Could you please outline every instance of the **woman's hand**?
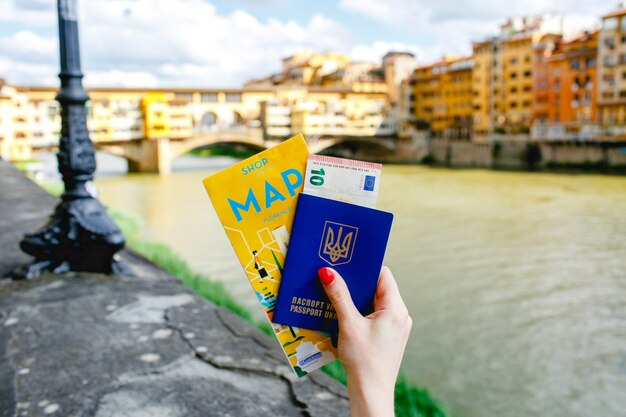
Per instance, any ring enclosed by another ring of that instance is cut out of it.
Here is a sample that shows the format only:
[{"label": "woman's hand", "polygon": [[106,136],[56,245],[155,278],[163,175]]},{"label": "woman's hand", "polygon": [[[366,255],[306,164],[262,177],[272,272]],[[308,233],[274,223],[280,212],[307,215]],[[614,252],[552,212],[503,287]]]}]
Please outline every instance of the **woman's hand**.
[{"label": "woman's hand", "polygon": [[374,312],[364,318],[355,307],[345,282],[339,274],[331,268],[319,268],[318,274],[326,292],[337,313],[339,324],[338,350],[339,358],[347,372],[348,386],[352,416],[367,417],[394,417],[394,388],[412,324],[408,311],[400,295],[396,282],[389,268],[383,266],[377,288],[374,303]]}]

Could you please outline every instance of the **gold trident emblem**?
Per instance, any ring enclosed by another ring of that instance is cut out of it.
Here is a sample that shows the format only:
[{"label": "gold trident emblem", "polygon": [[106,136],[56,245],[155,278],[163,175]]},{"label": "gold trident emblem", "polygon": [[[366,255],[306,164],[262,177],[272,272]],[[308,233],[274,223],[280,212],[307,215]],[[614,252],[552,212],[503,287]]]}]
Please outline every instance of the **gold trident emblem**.
[{"label": "gold trident emblem", "polygon": [[343,259],[347,261],[342,263],[349,263],[351,256],[358,229],[354,227],[331,222],[326,222],[325,231],[325,237],[323,238],[322,249],[322,254],[319,255],[332,265],[336,264],[338,260]]}]

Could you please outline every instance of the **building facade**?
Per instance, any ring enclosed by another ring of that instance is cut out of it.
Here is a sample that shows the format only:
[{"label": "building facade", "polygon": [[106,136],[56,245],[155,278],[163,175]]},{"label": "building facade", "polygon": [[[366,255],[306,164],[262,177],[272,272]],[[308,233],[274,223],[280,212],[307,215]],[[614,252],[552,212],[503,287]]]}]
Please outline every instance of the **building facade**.
[{"label": "building facade", "polygon": [[603,128],[603,134],[609,137],[617,139],[626,139],[626,9],[622,8],[602,17],[602,26],[599,34],[598,47],[598,92],[599,118]]},{"label": "building facade", "polygon": [[[266,139],[283,139],[298,133],[313,135],[364,136],[387,136],[395,133],[396,123],[388,117],[387,92],[365,92],[342,88],[315,86],[276,86],[272,88],[221,89],[143,89],[99,88],[89,89],[88,116],[87,122],[93,142],[109,142],[165,138],[172,140],[183,139],[218,131],[249,132],[263,128]],[[60,129],[59,107],[55,99],[57,89],[49,87],[13,87],[3,83],[0,93],[0,157],[13,160],[29,159],[34,148],[49,148],[58,144]]]},{"label": "building facade", "polygon": [[546,35],[536,44],[534,65],[533,124],[533,137],[537,139],[591,139],[599,136],[598,113],[597,51],[598,32],[585,32],[567,41],[556,35]]},{"label": "building facade", "polygon": [[470,139],[472,134],[473,111],[472,106],[472,71],[475,61],[469,57],[462,58],[453,56],[449,56],[443,60],[433,64],[416,68],[413,79],[414,110],[416,123],[421,127],[428,126],[433,136],[460,139]]},{"label": "building facade", "polygon": [[474,70],[473,81],[474,137],[480,138],[495,134],[528,134],[531,128],[533,109],[533,58],[537,41],[554,26],[554,20],[538,16],[528,16],[515,19],[511,19],[501,26],[499,35],[473,44]]}]

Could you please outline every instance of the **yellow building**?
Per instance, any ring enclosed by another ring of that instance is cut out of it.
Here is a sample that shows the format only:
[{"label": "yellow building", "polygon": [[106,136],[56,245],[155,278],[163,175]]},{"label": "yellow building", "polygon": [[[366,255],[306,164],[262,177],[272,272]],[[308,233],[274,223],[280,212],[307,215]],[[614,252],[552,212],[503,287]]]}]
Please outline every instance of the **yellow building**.
[{"label": "yellow building", "polygon": [[89,109],[87,123],[90,134],[90,138],[95,142],[110,140],[113,135],[113,130],[111,109],[109,105],[109,100],[105,99],[101,99],[97,100],[92,100],[87,103],[88,111]]},{"label": "yellow building", "polygon": [[164,138],[170,137],[169,104],[164,93],[147,93],[141,100],[141,106],[145,137],[149,139]]},{"label": "yellow building", "polygon": [[[259,88],[269,89],[279,86],[291,88],[298,86],[306,87],[317,86],[332,89],[342,88],[365,93],[388,93],[389,89],[386,74],[382,66],[373,63],[353,62],[344,54],[333,52],[318,53],[312,50],[304,50],[283,59],[281,72],[260,78],[251,80],[244,84],[244,89]],[[390,67],[388,74],[393,75],[393,60],[389,59]],[[397,57],[396,67],[405,61]]]},{"label": "yellow building", "polygon": [[336,52],[331,51],[323,53],[319,53],[313,50],[305,50],[282,59],[282,69],[280,73],[275,74],[257,79],[251,80],[245,84],[245,87],[261,86],[264,87],[275,85],[322,85],[329,80],[329,76],[343,70],[351,64],[350,60],[346,55]]},{"label": "yellow building", "polygon": [[30,141],[33,137],[32,123],[34,118],[26,98],[18,93],[15,88],[9,86],[2,80],[0,80],[0,158],[13,161],[26,160],[31,159],[31,146]]},{"label": "yellow building", "polygon": [[494,133],[526,134],[530,132],[533,99],[532,82],[533,37],[526,34],[522,34],[504,39],[493,39],[489,41],[474,43],[473,47],[475,62],[475,72],[473,78],[474,135],[479,136],[484,136]]},{"label": "yellow building", "polygon": [[[387,135],[394,126],[387,116],[385,92],[356,91],[348,87],[296,86],[252,87],[241,89],[181,89],[95,88],[87,90],[91,99],[87,104],[88,114],[87,123],[91,138],[95,143],[163,138],[175,140],[227,130],[244,133],[249,136],[260,137],[264,128],[266,137],[280,139],[302,132],[292,128],[292,111],[303,112],[316,118],[322,117],[324,122],[315,122],[314,134],[333,135],[337,134],[358,136]],[[59,107],[55,99],[57,89],[52,87],[13,87],[4,84],[0,92],[0,155],[5,159],[29,159],[31,150],[38,147],[49,149],[58,144],[60,133]],[[331,122],[333,118],[338,119],[345,118],[345,123]],[[340,132],[334,128],[333,123],[341,128]],[[307,124],[306,130],[312,126]]]},{"label": "yellow building", "polygon": [[415,117],[419,124],[428,124],[433,137],[441,137],[463,139],[469,139],[472,131],[472,69],[475,62],[469,57],[462,58],[454,56],[448,56],[441,61],[427,66],[418,67],[414,72],[413,81],[413,86]]},{"label": "yellow building", "polygon": [[599,34],[598,51],[598,89],[599,119],[604,128],[605,134],[608,138],[626,139],[626,54],[623,48],[626,37],[626,8],[622,8],[602,17],[602,27]]},{"label": "yellow building", "polygon": [[502,128],[507,133],[519,133],[528,134],[530,130],[532,114],[532,62],[534,41],[539,38],[531,35],[521,34],[504,40],[501,46],[502,60],[501,58],[502,78],[501,86],[502,90],[501,102],[503,111],[498,113],[496,122],[498,127]]},{"label": "yellow building", "polygon": [[295,89],[277,89],[273,99],[263,103],[261,120],[263,125],[265,137],[269,139],[282,139],[297,133],[302,133],[306,135],[325,136],[385,136],[393,133],[395,126],[387,114],[387,97],[385,93],[371,93],[355,91],[345,88],[334,88],[310,87]]},{"label": "yellow building", "polygon": [[472,82],[473,96],[473,125],[474,137],[479,140],[492,134],[528,134],[531,128],[533,105],[533,60],[535,45],[543,35],[559,28],[554,19],[545,19],[540,16],[530,16],[509,20],[501,26],[501,35],[482,41],[473,43],[474,70]]},{"label": "yellow building", "polygon": [[495,72],[492,68],[495,60],[496,54],[494,50],[496,46],[491,41],[473,42],[473,53],[474,65],[472,79],[472,83],[473,97],[472,101],[473,109],[473,133],[474,137],[486,136],[492,132],[493,128],[492,114],[499,108],[492,87],[492,78]]},{"label": "yellow building", "polygon": [[169,137],[172,139],[177,139],[190,137],[194,135],[194,123],[190,104],[186,99],[173,98],[168,101],[169,119],[168,123],[170,132]]}]

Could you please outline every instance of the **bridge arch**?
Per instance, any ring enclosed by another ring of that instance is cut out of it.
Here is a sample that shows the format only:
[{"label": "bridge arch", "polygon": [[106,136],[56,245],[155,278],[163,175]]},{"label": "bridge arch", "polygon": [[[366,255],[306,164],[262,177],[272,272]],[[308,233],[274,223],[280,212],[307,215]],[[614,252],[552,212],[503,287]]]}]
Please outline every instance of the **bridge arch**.
[{"label": "bridge arch", "polygon": [[267,149],[267,147],[261,144],[257,144],[253,143],[243,140],[232,140],[228,141],[212,141],[211,143],[201,144],[194,147],[190,147],[182,149],[177,150],[177,154],[172,156],[172,160],[182,156],[187,153],[197,149],[200,149],[214,145],[221,145],[225,144],[240,145],[250,150],[254,153],[257,153]]},{"label": "bridge arch", "polygon": [[218,121],[218,116],[215,112],[211,111],[207,111],[201,116],[199,126],[199,130],[203,132],[208,131],[217,127]]},{"label": "bridge arch", "polygon": [[233,113],[232,127],[240,127],[244,125],[245,123],[245,119],[241,114],[240,112],[234,110]]},{"label": "bridge arch", "polygon": [[240,134],[222,134],[220,135],[211,135],[201,136],[188,141],[172,142],[170,145],[170,150],[171,158],[173,159],[183,155],[193,150],[212,145],[229,143],[233,144],[244,145],[249,148],[256,151],[261,151],[267,149],[267,147],[262,140],[256,140]]}]

